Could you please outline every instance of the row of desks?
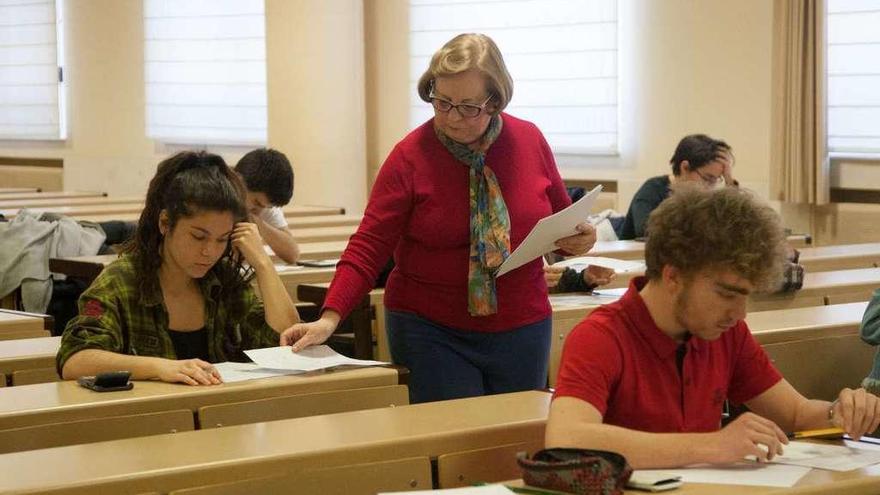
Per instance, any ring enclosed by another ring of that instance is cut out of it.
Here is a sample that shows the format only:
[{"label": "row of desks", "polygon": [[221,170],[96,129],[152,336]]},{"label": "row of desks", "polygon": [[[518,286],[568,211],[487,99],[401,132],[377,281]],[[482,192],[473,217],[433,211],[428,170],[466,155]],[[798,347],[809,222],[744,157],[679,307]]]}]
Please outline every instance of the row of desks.
[{"label": "row of desks", "polygon": [[[16,474],[0,478],[0,491],[7,493],[247,493],[264,493],[271,487],[281,487],[293,493],[369,493],[432,488],[432,483],[444,488],[479,482],[519,478],[514,453],[541,448],[551,395],[537,391],[369,410],[121,440],[0,455],[0,472]],[[880,468],[876,466],[843,473],[813,470],[796,484],[796,489],[829,494],[876,493],[880,488]],[[703,484],[688,484],[679,491],[688,494],[769,494],[783,491],[775,488]]]},{"label": "row of desks", "polygon": [[[112,220],[126,220],[138,217],[143,207],[143,202],[133,203],[129,202],[114,204],[104,202],[105,204],[72,206],[58,206],[38,207],[40,211],[62,214],[81,221],[92,215],[110,215]],[[344,214],[344,208],[328,206],[290,205],[283,208],[286,218],[319,215],[335,215]],[[9,219],[13,219],[21,208],[0,208],[0,213]],[[130,214],[130,217],[123,217],[124,214]]]}]

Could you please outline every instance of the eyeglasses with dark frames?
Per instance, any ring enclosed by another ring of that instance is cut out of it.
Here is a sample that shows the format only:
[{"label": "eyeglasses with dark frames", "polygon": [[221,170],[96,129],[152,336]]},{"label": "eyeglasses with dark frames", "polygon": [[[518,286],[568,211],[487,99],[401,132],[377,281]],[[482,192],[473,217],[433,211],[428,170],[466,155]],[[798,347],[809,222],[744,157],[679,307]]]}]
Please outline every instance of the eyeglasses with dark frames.
[{"label": "eyeglasses with dark frames", "polygon": [[462,118],[476,118],[481,114],[492,97],[491,95],[482,103],[478,105],[467,103],[455,104],[448,100],[435,96],[432,87],[428,96],[434,109],[443,113],[448,113],[454,108]]},{"label": "eyeglasses with dark frames", "polygon": [[709,176],[705,175],[699,171],[699,169],[692,170],[700,177],[703,182],[710,186],[714,186],[724,181],[724,176]]}]

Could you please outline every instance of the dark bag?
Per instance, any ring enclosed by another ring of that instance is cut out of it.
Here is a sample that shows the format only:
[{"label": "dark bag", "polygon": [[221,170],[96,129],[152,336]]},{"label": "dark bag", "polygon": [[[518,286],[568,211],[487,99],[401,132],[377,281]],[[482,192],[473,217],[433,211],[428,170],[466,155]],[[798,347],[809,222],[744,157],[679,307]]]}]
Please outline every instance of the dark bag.
[{"label": "dark bag", "polygon": [[523,472],[523,481],[530,486],[582,495],[613,495],[622,494],[625,486],[632,473],[632,469],[622,455],[607,451],[570,448],[554,448],[537,451],[530,459],[524,454],[519,455],[517,461]]}]

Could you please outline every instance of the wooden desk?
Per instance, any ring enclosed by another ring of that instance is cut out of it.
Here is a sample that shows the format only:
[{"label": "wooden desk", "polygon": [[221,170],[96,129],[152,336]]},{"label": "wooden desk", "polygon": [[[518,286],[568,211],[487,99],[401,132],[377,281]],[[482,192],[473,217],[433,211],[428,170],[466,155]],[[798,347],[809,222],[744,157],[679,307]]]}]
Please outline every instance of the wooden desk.
[{"label": "wooden desk", "polygon": [[0,372],[9,376],[16,371],[55,367],[55,356],[60,346],[61,337],[43,337],[41,338],[32,338],[0,341]]},{"label": "wooden desk", "polygon": [[15,194],[34,193],[38,193],[42,190],[38,188],[24,187],[13,187],[11,188],[0,188],[0,194],[6,195],[7,194]]},{"label": "wooden desk", "polygon": [[[350,215],[318,215],[308,216],[296,215],[295,212],[285,212],[285,216],[291,229],[302,228],[323,227],[346,226],[358,226],[363,217]],[[140,212],[134,213],[112,214],[93,214],[79,215],[72,217],[78,220],[85,220],[97,222],[115,221],[113,220],[137,222],[140,217]]]},{"label": "wooden desk", "polygon": [[0,312],[0,340],[5,340],[48,336],[49,332],[45,328],[45,321],[41,318],[4,310]]},{"label": "wooden desk", "polygon": [[799,263],[804,266],[806,272],[815,272],[848,269],[877,267],[880,262],[880,243],[855,244],[814,247],[800,249]]},{"label": "wooden desk", "polygon": [[294,227],[289,230],[299,244],[306,243],[330,241],[347,241],[357,229],[357,225],[346,225],[342,226],[318,227],[304,227],[306,228]]},{"label": "wooden desk", "polygon": [[822,305],[827,304],[836,304],[869,300],[874,289],[880,287],[880,268],[864,268],[811,273],[806,273],[804,277],[803,289],[792,293],[778,294],[752,294],[748,306],[749,312]]},{"label": "wooden desk", "polygon": [[0,188],[0,200],[4,203],[12,201],[40,199],[62,199],[106,197],[107,193],[103,192],[89,191],[59,191],[29,192],[25,191],[10,193],[5,193]]},{"label": "wooden desk", "polygon": [[645,243],[641,241],[626,240],[624,241],[597,241],[594,246],[585,256],[605,257],[628,260],[642,260],[646,257],[644,255]]},{"label": "wooden desk", "polygon": [[745,320],[758,342],[763,345],[833,336],[858,335],[862,317],[867,307],[867,302],[850,303],[789,309],[764,311],[749,313]]},{"label": "wooden desk", "polygon": [[95,393],[69,381],[10,387],[0,390],[0,430],[92,418],[108,417],[169,410],[188,409],[195,412],[202,406],[316,392],[394,385],[399,384],[400,372],[392,367],[374,367],[309,373],[211,386],[191,386],[150,381],[138,381],[132,390],[112,393]]},{"label": "wooden desk", "polygon": [[43,209],[64,206],[120,205],[129,205],[139,210],[143,207],[144,198],[140,196],[117,196],[95,195],[98,193],[91,193],[90,195],[80,196],[65,196],[45,198],[41,197],[26,199],[9,199],[5,196],[0,196],[0,209],[21,208],[26,208],[42,210]]},{"label": "wooden desk", "polygon": [[[57,213],[79,219],[84,216],[95,215],[112,215],[116,219],[123,214],[134,214],[138,216],[143,207],[143,203],[138,204],[114,204],[71,206],[54,206],[39,209],[43,211]],[[284,207],[285,217],[301,217],[327,215],[338,215],[344,213],[344,208],[327,206],[293,205]],[[16,216],[19,208],[0,209],[0,214],[4,215],[10,220]]]},{"label": "wooden desk", "polygon": [[[550,395],[543,392],[517,393],[344,413],[98,443],[0,455],[0,472],[17,474],[0,477],[0,492],[76,493],[165,491],[242,480],[305,472],[312,469],[421,457],[432,459],[445,454],[524,442],[537,443],[543,441],[544,427],[549,409]],[[289,489],[297,493],[296,485]]]},{"label": "wooden desk", "polygon": [[[114,254],[94,256],[69,258],[51,258],[49,264],[50,271],[63,274],[90,283],[100,274],[104,267],[116,260],[118,256]],[[297,266],[286,266],[278,269],[278,274],[294,301],[298,302],[296,289],[299,284],[329,282],[335,273],[335,267],[324,268]],[[304,244],[300,246],[306,248],[308,253],[309,244]]]}]

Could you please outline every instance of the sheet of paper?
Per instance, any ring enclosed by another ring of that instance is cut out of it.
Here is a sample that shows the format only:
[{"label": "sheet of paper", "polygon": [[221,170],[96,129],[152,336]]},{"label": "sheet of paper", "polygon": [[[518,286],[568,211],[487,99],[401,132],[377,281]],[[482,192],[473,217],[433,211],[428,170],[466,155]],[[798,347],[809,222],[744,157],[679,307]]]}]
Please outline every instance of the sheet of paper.
[{"label": "sheet of paper", "polygon": [[298,265],[291,265],[283,263],[275,263],[274,266],[277,273],[281,273],[285,272],[302,270],[305,267]]},{"label": "sheet of paper", "polygon": [[560,239],[578,233],[575,229],[576,225],[585,222],[589,216],[593,205],[602,189],[600,184],[573,204],[557,213],[539,220],[534,227],[520,244],[501,265],[496,275],[500,276],[533,260],[547,253],[557,249],[555,242]]},{"label": "sheet of paper", "polygon": [[548,297],[552,307],[572,307],[609,304],[619,299],[618,295],[598,295],[586,294],[571,293],[567,294],[553,294]]},{"label": "sheet of paper", "polygon": [[302,371],[290,370],[275,370],[263,368],[256,364],[252,363],[222,362],[214,365],[219,372],[225,384],[249,380],[273,377],[303,373]]},{"label": "sheet of paper", "polygon": [[613,269],[617,274],[626,273],[634,273],[643,272],[646,268],[644,261],[625,260],[603,257],[598,257],[584,256],[580,257],[570,258],[556,263],[552,266],[558,266],[569,267],[579,271],[584,269],[589,265],[604,267]]},{"label": "sheet of paper", "polygon": [[396,492],[382,492],[377,495],[402,495],[425,494],[429,493],[433,494],[448,495],[513,495],[515,492],[502,485],[495,484],[482,486],[445,489],[431,490]]},{"label": "sheet of paper", "polygon": [[[790,487],[797,483],[799,479],[810,471],[809,467],[791,465],[744,462],[726,466],[697,466],[685,468],[656,470],[643,470],[647,473],[659,472],[666,476],[680,476],[682,481],[686,483],[700,483],[784,487]],[[640,469],[637,473],[643,472]]]},{"label": "sheet of paper", "polygon": [[868,447],[859,448],[860,442],[850,442],[845,445],[831,445],[827,444],[796,441],[792,441],[784,447],[784,454],[773,459],[773,463],[810,467],[834,471],[848,471],[880,463],[880,450],[872,449]]},{"label": "sheet of paper", "polygon": [[345,365],[358,366],[385,365],[390,363],[368,360],[359,360],[350,358],[337,353],[325,344],[306,348],[298,353],[293,353],[290,346],[286,346],[256,349],[244,351],[248,357],[261,367],[276,370],[290,370],[311,371]]}]

